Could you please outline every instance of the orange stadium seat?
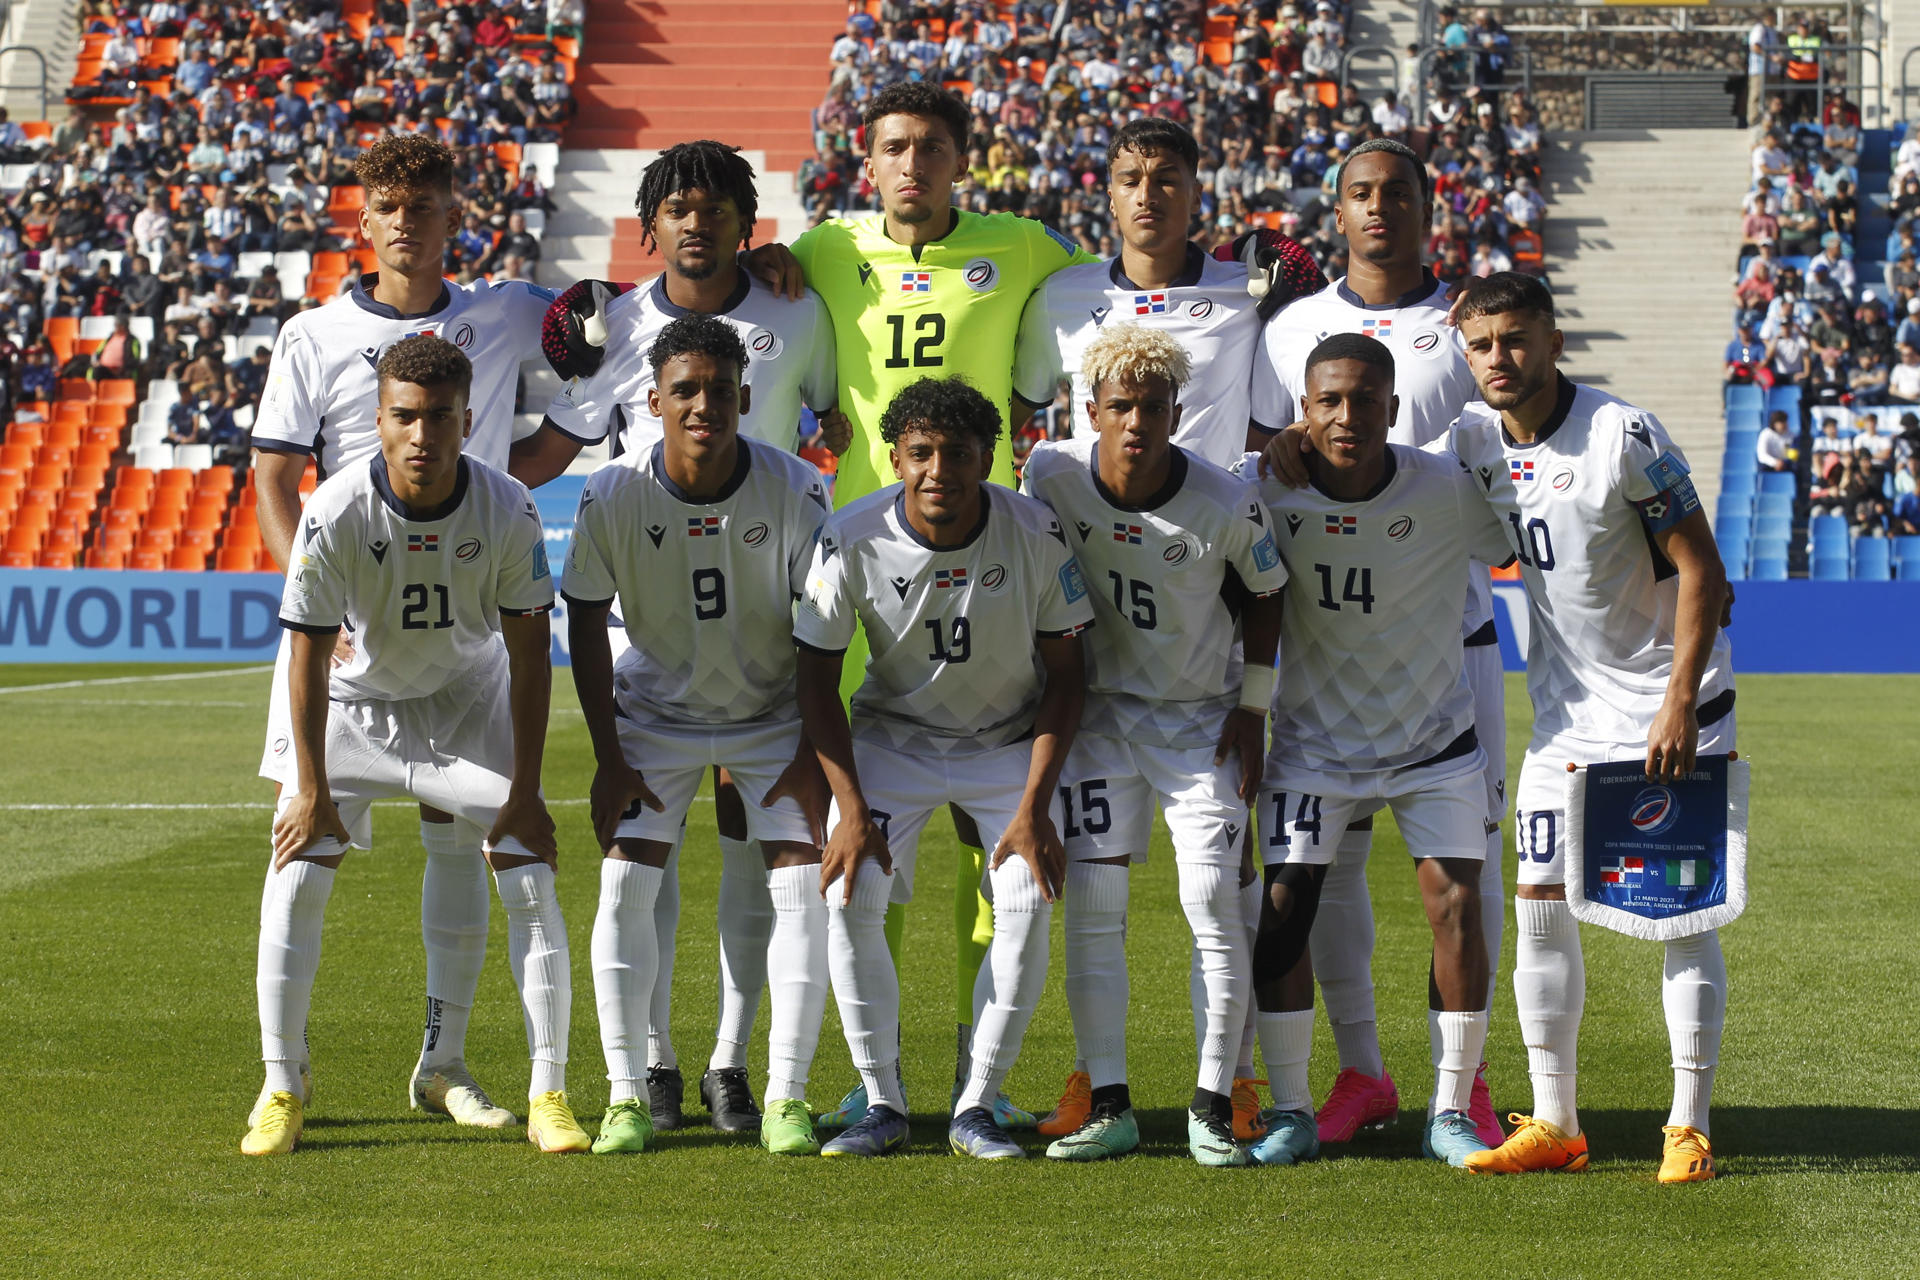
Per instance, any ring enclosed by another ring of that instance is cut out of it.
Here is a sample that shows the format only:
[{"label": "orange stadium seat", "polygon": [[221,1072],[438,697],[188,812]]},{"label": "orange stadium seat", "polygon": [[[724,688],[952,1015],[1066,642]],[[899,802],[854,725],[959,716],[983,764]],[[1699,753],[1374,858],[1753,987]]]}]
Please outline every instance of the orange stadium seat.
[{"label": "orange stadium seat", "polygon": [[55,464],[36,464],[28,471],[28,483],[30,487],[58,489],[64,487],[68,470],[67,465]]},{"label": "orange stadium seat", "polygon": [[102,525],[103,529],[127,532],[131,536],[132,531],[137,530],[142,523],[144,512],[130,507],[110,506],[102,517]]},{"label": "orange stadium seat", "polygon": [[167,566],[167,553],[147,548],[138,548],[129,553],[126,564],[127,568],[140,571],[155,571],[164,570]]},{"label": "orange stadium seat", "polygon": [[212,528],[194,528],[190,527],[181,532],[175,544],[177,548],[192,548],[199,551],[203,558],[214,550],[216,545],[216,531]]},{"label": "orange stadium seat", "polygon": [[93,536],[92,545],[97,548],[124,551],[131,549],[135,540],[133,531],[126,528],[103,527]]},{"label": "orange stadium seat", "polygon": [[62,401],[88,401],[92,399],[95,384],[86,379],[63,378],[58,381],[58,399]]},{"label": "orange stadium seat", "polygon": [[201,549],[190,547],[178,547],[171,552],[168,559],[167,567],[172,570],[201,572],[206,570],[208,553]]},{"label": "orange stadium seat", "polygon": [[79,552],[71,547],[62,549],[43,549],[35,562],[37,567],[48,569],[74,569]]},{"label": "orange stadium seat", "polygon": [[195,472],[189,468],[174,467],[161,470],[156,477],[156,488],[160,490],[173,490],[190,491],[194,483]]},{"label": "orange stadium seat", "polygon": [[24,446],[35,449],[43,442],[46,424],[39,422],[14,422],[6,429],[5,444]]},{"label": "orange stadium seat", "polygon": [[0,446],[0,465],[23,473],[34,465],[38,447],[32,445],[8,443]]},{"label": "orange stadium seat", "polygon": [[104,379],[94,384],[97,400],[110,404],[131,405],[137,402],[137,385],[134,379]]},{"label": "orange stadium seat", "polygon": [[5,550],[0,552],[0,568],[12,568],[25,569],[34,567],[36,557],[34,552]]},{"label": "orange stadium seat", "polygon": [[217,551],[215,559],[215,569],[224,572],[249,572],[253,570],[256,557],[256,548],[235,548],[229,547]]},{"label": "orange stadium seat", "polygon": [[83,562],[84,567],[91,569],[114,570],[124,569],[126,565],[127,550],[121,548],[109,549],[95,547],[86,551]]}]

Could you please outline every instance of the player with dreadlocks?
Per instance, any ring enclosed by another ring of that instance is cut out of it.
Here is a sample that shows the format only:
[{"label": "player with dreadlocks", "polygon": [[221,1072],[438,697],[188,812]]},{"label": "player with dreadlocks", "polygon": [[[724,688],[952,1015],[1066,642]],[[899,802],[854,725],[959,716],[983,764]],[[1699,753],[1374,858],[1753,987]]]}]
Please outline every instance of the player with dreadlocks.
[{"label": "player with dreadlocks", "polygon": [[[665,263],[664,273],[634,290],[592,281],[576,285],[549,316],[547,354],[557,370],[578,372],[551,401],[539,431],[513,447],[516,475],[545,477],[563,472],[584,445],[609,439],[611,455],[643,458],[659,448],[665,428],[648,403],[656,375],[647,354],[659,333],[675,319],[694,314],[715,316],[736,330],[747,353],[739,420],[740,435],[788,451],[797,444],[803,406],[818,415],[827,446],[839,453],[849,438],[844,418],[832,412],[837,398],[834,332],[826,308],[811,290],[790,301],[747,271],[736,254],[752,234],[757,210],[753,169],[734,147],[703,139],[670,147],[644,169],[635,201],[645,245],[657,248]],[[749,835],[741,796],[719,770],[715,805],[723,873],[718,905],[722,992],[717,1043],[699,1088],[717,1129],[759,1133],[760,1113],[748,1085],[745,1056],[766,978],[768,941],[775,921],[762,851]],[[683,1078],[669,1033],[672,943],[679,916],[676,849],[654,907],[661,961],[651,1003],[648,1090],[654,1128],[673,1129],[682,1123]],[[590,342],[597,367],[580,368],[569,348]],[[617,654],[626,645],[616,609],[614,639]]]}]

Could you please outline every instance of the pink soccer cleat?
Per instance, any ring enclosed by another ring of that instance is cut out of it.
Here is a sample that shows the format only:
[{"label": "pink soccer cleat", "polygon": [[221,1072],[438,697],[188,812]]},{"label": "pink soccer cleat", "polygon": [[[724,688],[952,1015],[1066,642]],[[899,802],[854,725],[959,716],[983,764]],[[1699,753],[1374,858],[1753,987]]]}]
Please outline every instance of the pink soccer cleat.
[{"label": "pink soccer cleat", "polygon": [[1389,1074],[1384,1072],[1380,1078],[1369,1077],[1352,1068],[1344,1068],[1338,1074],[1326,1101],[1317,1112],[1319,1140],[1323,1143],[1343,1143],[1351,1141],[1362,1127],[1382,1125],[1396,1118],[1399,1107],[1397,1090]]},{"label": "pink soccer cleat", "polygon": [[1487,1064],[1483,1061],[1477,1070],[1472,1086],[1468,1114],[1481,1141],[1490,1149],[1498,1148],[1505,1142],[1506,1134],[1499,1122],[1491,1103],[1490,1092],[1485,1076]]}]

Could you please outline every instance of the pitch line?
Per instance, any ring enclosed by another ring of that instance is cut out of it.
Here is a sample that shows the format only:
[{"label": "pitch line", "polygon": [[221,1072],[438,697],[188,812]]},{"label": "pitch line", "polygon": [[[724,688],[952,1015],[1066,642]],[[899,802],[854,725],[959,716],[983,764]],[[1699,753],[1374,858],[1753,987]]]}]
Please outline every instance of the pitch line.
[{"label": "pitch line", "polygon": [[[184,803],[72,803],[14,803],[0,804],[0,811],[23,812],[213,811],[242,810],[273,811],[273,803],[258,802]],[[587,805],[590,801],[582,796],[546,800],[547,807],[571,807]],[[419,802],[411,799],[384,799],[372,802],[375,807],[399,807],[416,808]],[[695,796],[694,803],[712,803],[711,795]]]},{"label": "pitch line", "polygon": [[139,683],[195,680],[272,671],[272,664],[257,665],[188,673],[88,679],[13,686],[0,686],[0,695],[50,691],[73,688],[109,686]]}]

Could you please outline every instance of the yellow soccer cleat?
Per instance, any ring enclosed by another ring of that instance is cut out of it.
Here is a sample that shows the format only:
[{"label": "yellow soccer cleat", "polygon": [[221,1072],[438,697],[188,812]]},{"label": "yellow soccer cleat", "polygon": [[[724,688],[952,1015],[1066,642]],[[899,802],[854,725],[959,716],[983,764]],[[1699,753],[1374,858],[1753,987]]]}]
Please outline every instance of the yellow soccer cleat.
[{"label": "yellow soccer cleat", "polygon": [[[274,1093],[264,1084],[249,1115],[247,1122],[250,1129],[258,1127]],[[299,1069],[300,1090],[298,1096],[303,1106],[312,1104],[313,1090],[310,1064],[302,1063]]]},{"label": "yellow soccer cleat", "polygon": [[591,1139],[574,1117],[564,1092],[548,1091],[530,1099],[527,1132],[529,1141],[544,1153],[587,1153],[591,1148]]},{"label": "yellow soccer cleat", "polygon": [[1237,1078],[1232,1083],[1231,1097],[1233,1112],[1233,1128],[1235,1139],[1240,1142],[1254,1142],[1265,1136],[1268,1127],[1262,1119],[1258,1090],[1269,1083],[1265,1079]]},{"label": "yellow soccer cleat", "polygon": [[1713,1154],[1707,1135],[1690,1126],[1663,1126],[1664,1142],[1662,1163],[1658,1175],[1658,1181],[1663,1184],[1708,1181],[1716,1176]]},{"label": "yellow soccer cleat", "polygon": [[1073,1071],[1069,1075],[1062,1095],[1055,1109],[1036,1123],[1036,1131],[1043,1136],[1060,1137],[1077,1132],[1088,1120],[1091,1109],[1091,1090],[1089,1074],[1083,1071]]},{"label": "yellow soccer cleat", "polygon": [[289,1154],[296,1146],[303,1128],[303,1104],[295,1094],[285,1091],[271,1093],[250,1121],[250,1128],[240,1144],[242,1153],[249,1156]]},{"label": "yellow soccer cleat", "polygon": [[1510,1113],[1509,1122],[1517,1127],[1501,1146],[1488,1150],[1472,1152],[1464,1157],[1464,1168],[1473,1173],[1488,1174],[1517,1174],[1535,1172],[1577,1172],[1587,1167],[1589,1146],[1584,1135],[1568,1136],[1551,1124],[1517,1113]]}]

